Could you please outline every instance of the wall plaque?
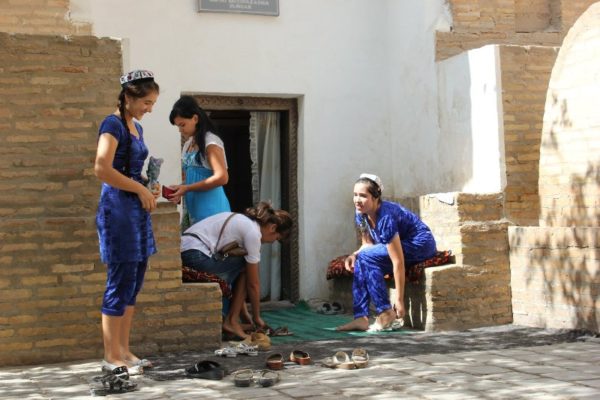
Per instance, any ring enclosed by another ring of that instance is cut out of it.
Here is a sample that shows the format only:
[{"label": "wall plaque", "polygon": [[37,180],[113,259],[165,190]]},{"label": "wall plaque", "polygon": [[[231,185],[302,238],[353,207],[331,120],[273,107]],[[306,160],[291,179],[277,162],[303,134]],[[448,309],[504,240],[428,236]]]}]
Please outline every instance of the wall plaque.
[{"label": "wall plaque", "polygon": [[277,16],[279,15],[279,0],[198,0],[198,12],[205,12],[230,13],[239,13],[260,15]]}]

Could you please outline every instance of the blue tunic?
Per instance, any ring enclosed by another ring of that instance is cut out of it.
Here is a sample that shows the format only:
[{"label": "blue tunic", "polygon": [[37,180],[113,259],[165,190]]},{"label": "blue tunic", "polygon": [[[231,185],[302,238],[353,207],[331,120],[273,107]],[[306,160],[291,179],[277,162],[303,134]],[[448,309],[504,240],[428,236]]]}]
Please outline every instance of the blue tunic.
[{"label": "blue tunic", "polygon": [[[96,218],[96,222],[99,239],[100,255],[103,262],[107,264],[111,263],[142,262],[149,258],[152,254],[156,253],[156,249],[149,212],[143,209],[138,196],[134,193],[123,191],[103,182]],[[119,117],[109,114],[100,125],[99,134],[107,133],[117,138],[118,144],[112,166],[119,171],[125,173],[127,147],[127,132]],[[139,133],[139,138],[129,134],[131,139],[130,158],[129,166],[131,178],[142,183],[141,173],[148,151],[143,139],[143,131],[141,125],[136,123],[136,127]]]},{"label": "blue tunic", "polygon": [[[223,212],[227,212],[231,211],[229,202],[222,186],[219,186],[205,191],[189,191],[184,196],[186,207],[190,217],[190,224],[192,225],[210,216]],[[208,178],[213,175],[213,171],[197,163],[196,158],[197,152],[185,152],[182,158],[182,162],[185,175],[185,184],[190,185]]]},{"label": "blue tunic", "polygon": [[[428,226],[413,213],[400,205],[389,201],[383,201],[376,214],[376,223],[374,229],[367,223],[368,230],[375,244],[389,244],[397,233],[400,238],[405,260],[406,266],[410,266],[434,256],[436,251],[436,244],[432,234]],[[358,226],[362,223],[363,216],[359,213],[355,213],[355,221]]]}]

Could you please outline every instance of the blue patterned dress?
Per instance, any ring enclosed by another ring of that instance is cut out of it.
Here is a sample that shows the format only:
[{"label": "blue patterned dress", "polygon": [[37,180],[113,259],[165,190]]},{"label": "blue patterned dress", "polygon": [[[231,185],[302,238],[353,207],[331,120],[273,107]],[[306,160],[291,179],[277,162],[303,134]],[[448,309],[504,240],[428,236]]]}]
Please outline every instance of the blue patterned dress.
[{"label": "blue patterned dress", "polygon": [[[96,218],[97,229],[99,238],[100,255],[103,263],[110,264],[133,262],[142,262],[146,260],[157,251],[153,234],[150,214],[142,208],[140,200],[136,194],[115,188],[103,182]],[[109,133],[117,139],[118,144],[112,167],[125,174],[128,134],[120,118],[114,115],[110,115],[103,120],[100,126],[99,133]],[[131,141],[130,156],[130,174],[131,178],[141,183],[142,179],[141,174],[144,162],[148,155],[148,150],[143,139],[143,131],[141,125],[135,123],[139,134],[139,138],[129,135]]]},{"label": "blue patterned dress", "polygon": [[399,235],[404,258],[405,269],[409,268],[415,264],[434,256],[436,251],[436,242],[428,226],[414,214],[397,203],[383,201],[376,214],[376,224],[372,229],[366,220],[366,216],[359,213],[355,213],[355,222],[357,226],[365,224],[374,244],[361,250],[356,256],[353,279],[353,310],[355,318],[369,316],[369,305],[372,300],[378,314],[392,307],[384,277],[387,274],[393,275],[393,265],[386,246],[392,241],[395,236]]}]

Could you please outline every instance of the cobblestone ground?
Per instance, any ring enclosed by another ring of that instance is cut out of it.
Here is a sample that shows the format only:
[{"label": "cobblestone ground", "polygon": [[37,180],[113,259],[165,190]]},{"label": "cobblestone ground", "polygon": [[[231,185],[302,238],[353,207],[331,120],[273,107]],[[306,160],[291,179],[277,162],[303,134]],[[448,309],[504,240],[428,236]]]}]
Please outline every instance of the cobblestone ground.
[{"label": "cobblestone ground", "polygon": [[[274,346],[269,352],[260,352],[258,357],[240,356],[233,358],[218,358],[208,351],[161,355],[151,359],[157,365],[142,376],[131,377],[139,384],[139,390],[130,393],[107,396],[107,398],[130,399],[330,399],[350,398],[373,399],[600,399],[600,339],[584,332],[503,326],[458,332],[432,333],[415,332],[407,335],[385,335],[335,341],[306,342]],[[90,361],[0,369],[0,399],[71,399],[90,398],[89,383],[99,370],[99,360]],[[280,381],[268,389],[253,384],[246,388],[235,387],[231,373],[241,368],[264,369],[267,355],[277,352],[287,355],[294,349],[308,351],[314,361],[312,365],[289,368],[279,372]],[[368,368],[355,370],[329,369],[320,365],[319,360],[340,350],[349,352],[358,347],[364,347],[370,354]],[[206,359],[216,361],[228,368],[230,374],[220,381],[186,378],[184,368]]]}]

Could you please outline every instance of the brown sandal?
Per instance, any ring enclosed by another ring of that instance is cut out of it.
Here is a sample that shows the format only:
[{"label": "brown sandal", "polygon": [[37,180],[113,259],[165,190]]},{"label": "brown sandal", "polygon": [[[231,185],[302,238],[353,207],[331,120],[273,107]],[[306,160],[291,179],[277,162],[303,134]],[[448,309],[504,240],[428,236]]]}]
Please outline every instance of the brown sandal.
[{"label": "brown sandal", "polygon": [[284,369],[284,361],[283,357],[281,353],[275,353],[270,355],[269,355],[266,360],[266,364],[269,369],[274,370],[280,370]]},{"label": "brown sandal", "polygon": [[311,359],[310,355],[306,352],[301,350],[293,350],[290,355],[290,361],[297,363],[295,364],[303,365],[307,365],[311,364]]}]

